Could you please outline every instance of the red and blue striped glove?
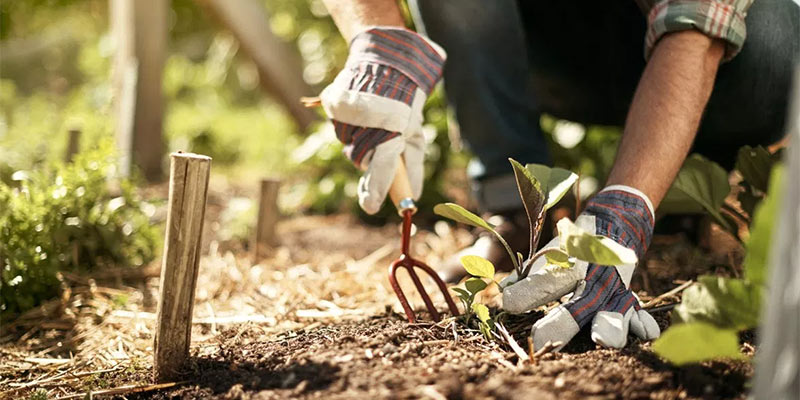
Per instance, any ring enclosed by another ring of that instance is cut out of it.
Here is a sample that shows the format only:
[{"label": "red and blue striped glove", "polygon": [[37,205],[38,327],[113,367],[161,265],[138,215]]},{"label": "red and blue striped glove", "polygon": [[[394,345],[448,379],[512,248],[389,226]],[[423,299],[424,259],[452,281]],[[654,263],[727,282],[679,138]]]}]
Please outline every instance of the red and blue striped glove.
[{"label": "red and blue striped glove", "polygon": [[[569,301],[555,308],[533,325],[531,333],[535,349],[539,349],[549,342],[561,342],[563,347],[585,326],[591,322],[591,339],[604,347],[621,348],[625,346],[629,331],[646,341],[660,337],[660,328],[651,315],[641,308],[638,297],[628,288],[635,265],[605,266],[578,261],[573,268],[547,267],[542,259],[531,266],[531,274],[519,281],[514,274],[502,282],[504,310],[514,313],[525,312],[558,299],[567,294],[574,293]],[[618,185],[608,187],[596,195],[587,205],[575,223],[584,230],[607,237],[634,251],[640,260],[651,240],[654,222],[652,205],[646,195],[633,188]],[[559,246],[558,237],[545,247]]]},{"label": "red and blue striped glove", "polygon": [[391,186],[400,156],[404,158],[415,200],[421,194],[424,175],[423,169],[425,142],[421,129],[423,119],[422,110],[427,97],[441,77],[446,55],[443,49],[428,39],[410,30],[393,27],[373,27],[356,35],[350,45],[350,53],[345,67],[334,80],[320,95],[322,106],[332,120],[337,136],[345,145],[346,154],[364,173],[358,185],[359,205],[371,215],[379,210]]}]

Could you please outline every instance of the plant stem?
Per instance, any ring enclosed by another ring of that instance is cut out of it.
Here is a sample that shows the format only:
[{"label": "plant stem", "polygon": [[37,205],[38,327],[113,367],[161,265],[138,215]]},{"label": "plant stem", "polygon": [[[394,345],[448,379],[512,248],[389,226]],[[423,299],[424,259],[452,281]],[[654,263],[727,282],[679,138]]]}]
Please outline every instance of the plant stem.
[{"label": "plant stem", "polygon": [[557,247],[549,247],[538,250],[532,257],[528,265],[523,272],[523,274],[518,276],[518,279],[521,279],[527,276],[530,271],[530,269],[536,260],[548,253],[566,253],[561,248]]},{"label": "plant stem", "polygon": [[516,258],[516,256],[506,241],[498,232],[493,229],[490,231],[495,235],[505,248],[507,252],[511,258],[514,266],[518,273],[520,272],[520,267],[519,263]]}]

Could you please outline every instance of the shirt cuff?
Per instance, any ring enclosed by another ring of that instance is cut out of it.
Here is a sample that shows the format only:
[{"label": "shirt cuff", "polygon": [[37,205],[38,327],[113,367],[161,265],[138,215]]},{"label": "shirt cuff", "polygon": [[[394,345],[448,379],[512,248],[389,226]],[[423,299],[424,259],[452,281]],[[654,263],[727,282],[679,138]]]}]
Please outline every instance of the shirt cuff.
[{"label": "shirt cuff", "polygon": [[662,36],[667,33],[693,29],[697,30],[712,38],[723,39],[727,43],[723,61],[728,61],[735,57],[741,49],[746,37],[746,29],[745,20],[746,12],[753,0],[724,1],[720,0],[663,0],[654,5],[648,13],[648,28],[645,41],[645,58],[649,59],[655,45]]}]

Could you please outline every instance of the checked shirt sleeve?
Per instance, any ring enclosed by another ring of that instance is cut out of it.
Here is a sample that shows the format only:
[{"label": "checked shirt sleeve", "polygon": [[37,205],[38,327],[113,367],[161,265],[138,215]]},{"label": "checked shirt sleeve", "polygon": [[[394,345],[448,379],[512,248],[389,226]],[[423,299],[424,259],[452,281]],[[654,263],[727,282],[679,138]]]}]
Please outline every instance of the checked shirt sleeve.
[{"label": "checked shirt sleeve", "polygon": [[695,29],[710,37],[723,40],[727,43],[725,55],[723,61],[729,61],[740,51],[746,37],[746,31],[745,18],[753,0],[636,0],[640,7],[647,14],[648,26],[645,41],[645,59],[649,58],[656,43],[664,34],[684,30]]}]

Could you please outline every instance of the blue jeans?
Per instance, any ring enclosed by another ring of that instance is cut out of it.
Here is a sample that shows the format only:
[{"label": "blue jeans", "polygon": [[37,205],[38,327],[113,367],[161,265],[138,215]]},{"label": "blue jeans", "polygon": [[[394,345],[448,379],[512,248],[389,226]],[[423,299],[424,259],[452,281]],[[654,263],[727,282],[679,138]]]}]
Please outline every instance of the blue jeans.
[{"label": "blue jeans", "polygon": [[[468,168],[479,204],[487,211],[498,212],[521,207],[507,159],[511,157],[523,163],[549,163],[550,159],[539,121],[541,113],[588,124],[622,125],[645,64],[643,53],[646,22],[634,1],[589,1],[445,0],[410,0],[410,5],[418,27],[447,50],[448,58],[444,71],[444,83],[449,103],[454,109],[462,137],[476,157]],[[693,150],[703,154],[726,167],[732,167],[739,146],[773,144],[785,135],[786,113],[793,66],[800,56],[800,8],[791,0],[758,0],[750,9],[746,19],[748,35],[742,50],[732,61],[721,65]]]}]

